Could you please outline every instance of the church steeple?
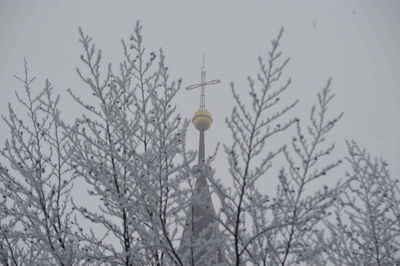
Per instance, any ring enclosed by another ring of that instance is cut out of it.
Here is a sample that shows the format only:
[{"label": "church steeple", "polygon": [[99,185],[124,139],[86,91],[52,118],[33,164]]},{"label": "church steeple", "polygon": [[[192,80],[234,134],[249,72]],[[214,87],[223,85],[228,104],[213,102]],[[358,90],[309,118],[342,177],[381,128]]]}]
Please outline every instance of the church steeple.
[{"label": "church steeple", "polygon": [[212,121],[211,114],[205,109],[205,86],[219,83],[219,80],[206,81],[206,73],[204,69],[204,55],[203,58],[203,65],[201,71],[201,83],[186,87],[187,90],[190,90],[201,87],[200,104],[200,109],[196,111],[192,120],[195,127],[199,132],[199,140],[198,163],[196,174],[196,182],[187,216],[179,250],[184,259],[185,265],[226,265],[222,245],[223,244],[221,235],[218,229],[218,224],[215,218],[215,211],[212,202],[207,180],[203,170],[205,159],[205,131],[210,128]]}]

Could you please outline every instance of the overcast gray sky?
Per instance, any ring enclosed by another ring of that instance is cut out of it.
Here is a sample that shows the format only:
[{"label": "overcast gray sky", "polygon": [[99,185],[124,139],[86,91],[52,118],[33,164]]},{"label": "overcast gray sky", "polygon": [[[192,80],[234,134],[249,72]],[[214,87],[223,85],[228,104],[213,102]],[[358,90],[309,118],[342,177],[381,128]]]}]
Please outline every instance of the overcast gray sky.
[{"label": "overcast gray sky", "polygon": [[[177,1],[75,1],[26,1],[0,0],[0,113],[7,113],[7,103],[15,101],[13,91],[22,87],[13,79],[13,74],[22,74],[24,56],[28,61],[32,74],[38,77],[37,86],[42,85],[45,78],[49,78],[58,93],[64,96],[62,100],[63,114],[67,119],[78,115],[70,97],[65,94],[67,87],[82,95],[88,92],[76,75],[75,66],[79,64],[80,46],[78,40],[78,25],[91,35],[98,46],[103,50],[104,58],[116,64],[121,57],[121,38],[127,38],[133,30],[136,20],[141,20],[144,28],[144,40],[150,50],[164,48],[173,78],[182,77],[185,86],[199,81],[202,53],[206,53],[206,69],[210,79],[221,79],[222,83],[207,90],[206,104],[214,119],[212,127],[207,133],[207,141],[210,147],[229,138],[224,121],[232,107],[229,83],[233,80],[241,91],[246,92],[246,76],[255,74],[257,69],[257,56],[266,54],[273,39],[281,26],[286,27],[281,49],[291,60],[286,70],[286,77],[292,77],[293,81],[287,99],[299,98],[301,102],[296,112],[304,117],[308,116],[310,104],[316,100],[315,95],[325,83],[328,77],[333,77],[333,88],[337,96],[331,108],[332,114],[344,111],[345,115],[331,136],[338,146],[338,156],[344,153],[344,139],[354,139],[374,154],[383,156],[390,163],[392,175],[400,176],[400,109],[399,105],[400,93],[400,1],[351,1],[347,0],[325,1]],[[184,116],[191,117],[198,107],[198,92],[182,91],[178,97],[179,112]],[[221,152],[216,163],[217,173],[221,178],[228,178],[223,171],[226,162]],[[191,127],[188,141],[193,148],[197,148],[197,132]],[[0,140],[2,144],[8,133],[1,121]]]}]

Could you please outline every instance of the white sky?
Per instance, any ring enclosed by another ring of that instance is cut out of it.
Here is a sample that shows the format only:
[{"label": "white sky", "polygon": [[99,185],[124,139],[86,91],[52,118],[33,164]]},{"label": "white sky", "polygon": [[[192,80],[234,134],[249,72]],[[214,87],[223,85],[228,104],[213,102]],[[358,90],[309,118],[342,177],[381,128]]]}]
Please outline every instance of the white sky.
[{"label": "white sky", "polygon": [[[78,40],[78,25],[91,35],[99,48],[103,49],[104,59],[112,61],[116,65],[122,54],[120,39],[128,37],[133,30],[136,20],[141,20],[144,28],[144,40],[150,50],[156,50],[161,46],[165,51],[173,78],[183,77],[184,85],[199,82],[202,53],[206,53],[206,67],[209,79],[221,79],[222,83],[209,89],[207,93],[206,104],[214,119],[212,127],[207,133],[208,147],[213,147],[217,141],[224,141],[230,138],[223,119],[230,113],[233,100],[230,93],[229,82],[234,81],[243,94],[247,96],[246,77],[257,73],[257,55],[265,55],[281,25],[286,28],[281,49],[291,60],[286,70],[286,77],[292,77],[292,84],[287,96],[287,102],[298,97],[301,101],[295,114],[308,118],[309,106],[316,100],[315,95],[331,75],[333,79],[333,88],[337,96],[330,110],[334,114],[344,110],[345,115],[331,136],[338,146],[338,156],[344,154],[344,140],[353,138],[375,155],[381,155],[388,161],[394,176],[400,176],[400,110],[399,106],[400,94],[400,1],[387,1],[320,1],[187,1],[77,1],[27,1],[0,0],[0,113],[4,115],[7,111],[7,103],[15,101],[13,90],[23,88],[13,79],[13,74],[22,74],[24,56],[28,61],[32,74],[38,77],[37,86],[42,85],[45,78],[49,78],[58,93],[66,96],[62,98],[63,115],[70,119],[79,114],[65,89],[70,88],[79,94],[86,95],[88,91],[76,75],[75,66],[79,64],[80,46]],[[198,92],[181,91],[177,101],[179,112],[184,116],[191,117],[198,107]],[[222,151],[214,165],[220,178],[225,179],[229,178],[224,172],[226,162]],[[191,127],[188,141],[193,148],[197,147],[197,132]],[[0,144],[8,135],[4,122],[0,122]]]}]

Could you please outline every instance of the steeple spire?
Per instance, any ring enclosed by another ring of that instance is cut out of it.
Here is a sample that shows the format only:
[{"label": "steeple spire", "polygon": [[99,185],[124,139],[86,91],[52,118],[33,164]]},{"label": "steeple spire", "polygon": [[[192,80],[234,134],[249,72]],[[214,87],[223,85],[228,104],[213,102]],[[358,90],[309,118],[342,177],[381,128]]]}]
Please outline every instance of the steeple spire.
[{"label": "steeple spire", "polygon": [[210,113],[205,109],[205,86],[216,84],[220,82],[219,80],[206,81],[206,73],[204,67],[205,60],[203,54],[203,64],[201,70],[201,83],[185,87],[188,91],[199,87],[201,88],[200,101],[200,109],[196,111],[192,120],[195,127],[200,132],[199,141],[199,150],[197,171],[195,171],[196,182],[192,197],[191,203],[187,214],[186,223],[183,232],[179,249],[179,253],[183,256],[184,261],[184,265],[196,265],[200,266],[211,265],[226,265],[222,245],[222,237],[218,229],[218,224],[215,218],[215,214],[206,176],[204,174],[205,148],[205,131],[211,126],[212,120]]},{"label": "steeple spire", "polygon": [[205,88],[204,83],[205,84],[206,73],[204,69],[205,61],[205,57],[203,53],[203,64],[201,70],[201,84],[203,84],[201,87],[200,105],[200,109],[205,109]]},{"label": "steeple spire", "polygon": [[192,121],[195,127],[200,131],[199,146],[199,156],[198,161],[199,165],[204,162],[205,158],[205,141],[204,132],[211,126],[212,120],[210,113],[206,110],[205,103],[205,86],[212,85],[216,84],[220,82],[220,80],[216,80],[206,81],[205,61],[205,57],[203,53],[203,64],[201,68],[201,83],[192,85],[186,87],[186,90],[190,90],[201,87],[200,102],[200,108],[194,115]]}]

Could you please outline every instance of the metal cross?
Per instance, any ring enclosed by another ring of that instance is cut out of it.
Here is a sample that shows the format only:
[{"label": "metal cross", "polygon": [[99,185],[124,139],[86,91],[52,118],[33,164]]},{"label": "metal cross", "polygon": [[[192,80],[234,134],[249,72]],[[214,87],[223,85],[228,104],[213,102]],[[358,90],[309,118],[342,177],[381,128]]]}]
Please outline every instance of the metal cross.
[{"label": "metal cross", "polygon": [[196,88],[201,87],[200,107],[200,109],[205,109],[205,86],[209,85],[213,85],[218,83],[221,81],[219,80],[215,80],[207,81],[206,83],[206,71],[204,70],[205,62],[205,58],[203,54],[203,64],[201,70],[201,83],[192,85],[186,87],[186,90],[191,90]]}]

